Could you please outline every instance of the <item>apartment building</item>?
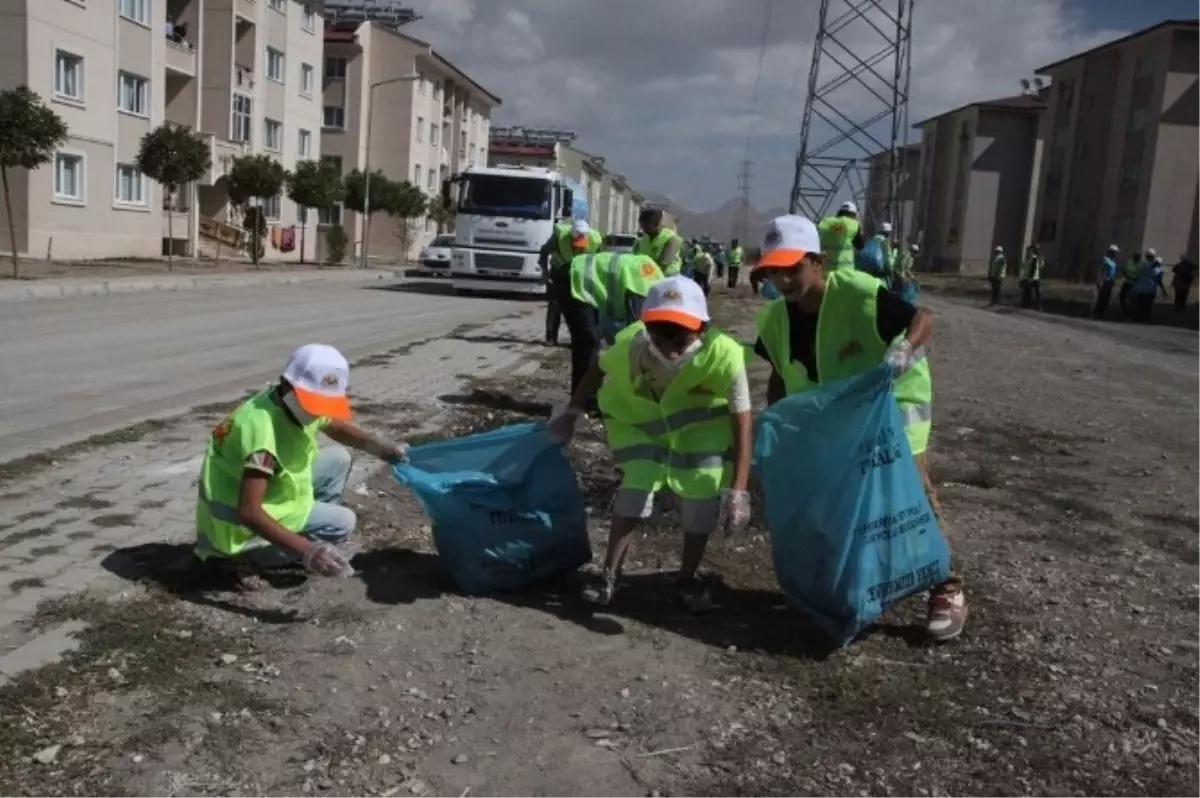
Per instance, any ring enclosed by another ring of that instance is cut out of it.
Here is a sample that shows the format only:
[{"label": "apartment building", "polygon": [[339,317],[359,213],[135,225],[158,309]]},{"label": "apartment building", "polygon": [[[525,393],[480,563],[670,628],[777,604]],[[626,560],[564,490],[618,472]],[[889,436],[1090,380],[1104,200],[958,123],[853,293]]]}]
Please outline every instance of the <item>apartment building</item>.
[{"label": "apartment building", "polygon": [[1200,158],[1197,152],[1198,114],[1198,28],[1196,20],[1170,20],[1039,69],[1036,74],[1051,77],[1048,107],[1042,123],[1047,152],[1040,166],[1033,235],[1045,257],[1050,275],[1089,277],[1109,244],[1117,244],[1125,253],[1152,247],[1170,263],[1184,253],[1196,262]]},{"label": "apartment building", "polygon": [[[290,0],[0,0],[0,38],[6,56],[0,64],[0,86],[29,85],[68,125],[69,137],[51,164],[27,174],[17,169],[10,178],[18,250],[33,257],[76,258],[155,257],[168,247],[168,218],[177,252],[196,252],[202,230],[214,234],[231,219],[220,183],[231,156],[248,152],[270,152],[291,169],[298,158],[319,156],[320,108],[311,90],[304,94],[304,64],[318,65],[321,51],[319,3]],[[196,187],[184,187],[175,203],[168,202],[159,186],[142,176],[135,166],[142,136],[167,120],[203,133],[212,147],[213,167]],[[286,199],[276,198],[265,205],[274,225],[296,225],[296,211]],[[284,259],[300,254],[268,250],[268,256]]]},{"label": "apartment building", "polygon": [[[491,113],[502,101],[433,49],[431,45],[384,24],[365,22],[354,25],[335,25],[326,30],[323,84],[323,157],[337,164],[344,175],[356,169],[381,170],[391,180],[408,180],[432,197],[441,191],[442,183],[468,165],[487,162]],[[385,259],[413,259],[436,233],[436,226],[428,217],[419,221],[407,247],[396,223],[379,213],[371,223],[369,255]],[[365,227],[361,213],[336,211],[321,221],[341,221],[357,249],[361,248]]]},{"label": "apartment building", "polygon": [[917,181],[919,170],[921,147],[917,144],[905,147],[899,151],[900,169],[897,190],[897,210],[893,213],[888,210],[889,177],[891,170],[890,151],[883,151],[868,158],[865,199],[860,212],[870,232],[874,233],[878,224],[888,220],[893,226],[893,237],[899,241],[910,242],[915,240],[912,235],[913,229]]},{"label": "apartment building", "polygon": [[619,233],[623,234],[632,233],[636,228],[628,228],[629,215],[627,206],[629,202],[630,190],[626,178],[622,175],[607,172],[601,179],[601,188],[600,211],[598,220],[599,228],[607,234]]},{"label": "apartment building", "polygon": [[918,262],[922,269],[984,274],[995,246],[1003,246],[1010,260],[1016,262],[1030,240],[1036,180],[1042,156],[1041,122],[1046,110],[1046,98],[1036,92],[970,104],[916,124],[922,135],[917,165],[911,230],[922,249]]}]

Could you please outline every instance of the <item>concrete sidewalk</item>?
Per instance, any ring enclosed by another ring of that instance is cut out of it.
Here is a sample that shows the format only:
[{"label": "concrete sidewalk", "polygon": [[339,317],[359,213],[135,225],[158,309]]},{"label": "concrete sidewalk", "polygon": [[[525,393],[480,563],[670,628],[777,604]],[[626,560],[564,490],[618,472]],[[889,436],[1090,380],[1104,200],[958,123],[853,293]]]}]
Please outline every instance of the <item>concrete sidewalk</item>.
[{"label": "concrete sidewalk", "polygon": [[0,282],[0,303],[29,300],[160,291],[179,291],[209,288],[247,287],[273,285],[293,285],[317,282],[344,283],[404,279],[404,269],[372,269],[341,268],[336,269],[231,273],[207,275],[163,275],[84,279],[75,278]]}]

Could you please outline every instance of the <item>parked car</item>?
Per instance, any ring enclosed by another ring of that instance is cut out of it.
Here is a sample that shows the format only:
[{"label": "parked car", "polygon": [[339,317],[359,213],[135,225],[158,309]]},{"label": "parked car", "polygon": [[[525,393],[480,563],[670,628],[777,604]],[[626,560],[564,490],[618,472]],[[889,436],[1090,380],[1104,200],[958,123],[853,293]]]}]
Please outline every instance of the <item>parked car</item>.
[{"label": "parked car", "polygon": [[437,235],[427,246],[420,251],[418,273],[426,275],[443,275],[448,276],[450,272],[451,256],[451,249],[455,236],[451,234]]},{"label": "parked car", "polygon": [[618,253],[632,253],[637,236],[633,234],[609,234],[604,238],[603,243],[604,251]]}]

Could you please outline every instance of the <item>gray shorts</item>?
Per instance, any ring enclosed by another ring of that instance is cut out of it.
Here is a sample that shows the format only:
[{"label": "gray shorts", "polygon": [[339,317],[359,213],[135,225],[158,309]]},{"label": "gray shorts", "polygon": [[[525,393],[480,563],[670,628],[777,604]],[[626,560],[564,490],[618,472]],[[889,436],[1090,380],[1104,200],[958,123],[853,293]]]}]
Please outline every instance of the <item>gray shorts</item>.
[{"label": "gray shorts", "polygon": [[[680,524],[686,534],[708,536],[716,529],[721,498],[717,497],[709,499],[689,499],[672,496],[679,507]],[[617,491],[613,502],[612,513],[620,518],[646,519],[652,515],[656,493],[621,486]]]}]

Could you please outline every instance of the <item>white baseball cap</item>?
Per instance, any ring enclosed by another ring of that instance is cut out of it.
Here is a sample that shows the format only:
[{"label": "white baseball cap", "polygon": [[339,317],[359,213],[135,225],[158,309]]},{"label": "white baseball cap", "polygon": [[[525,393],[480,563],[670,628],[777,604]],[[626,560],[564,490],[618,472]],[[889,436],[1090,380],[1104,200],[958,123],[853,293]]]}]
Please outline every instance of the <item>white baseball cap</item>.
[{"label": "white baseball cap", "polygon": [[910,250],[914,252],[919,252],[920,248],[918,244],[914,243],[910,245]]},{"label": "white baseball cap", "polygon": [[1003,246],[999,245],[997,245],[994,251],[997,252],[1003,252]]},{"label": "white baseball cap", "polygon": [[838,211],[843,211],[850,212],[856,214],[858,213],[858,209],[856,204],[852,201],[846,201],[841,204]]},{"label": "white baseball cap", "polygon": [[1116,252],[1120,251],[1118,246],[1114,244],[1109,246],[1108,249],[1109,252]]},{"label": "white baseball cap", "polygon": [[586,244],[591,229],[587,221],[582,219],[576,219],[572,224],[571,232],[572,236],[572,243],[578,246]]},{"label": "white baseball cap", "polygon": [[296,349],[290,357],[281,376],[291,385],[301,408],[312,416],[344,420],[351,416],[348,395],[349,365],[345,357],[335,348],[321,344],[308,344]]},{"label": "white baseball cap", "polygon": [[881,232],[886,233],[891,233],[893,228],[891,223],[884,221],[880,226]]},{"label": "white baseball cap", "polygon": [[1145,255],[1149,257],[1156,257],[1157,254],[1154,248],[1149,248],[1145,251]]},{"label": "white baseball cap", "polygon": [[816,226],[811,220],[799,215],[786,215],[777,217],[770,222],[764,236],[757,267],[791,268],[808,254],[821,252],[820,238]]},{"label": "white baseball cap", "polygon": [[643,303],[640,318],[642,322],[670,322],[696,332],[710,320],[705,296],[702,288],[690,278],[680,275],[676,275],[659,280],[651,286]]}]

